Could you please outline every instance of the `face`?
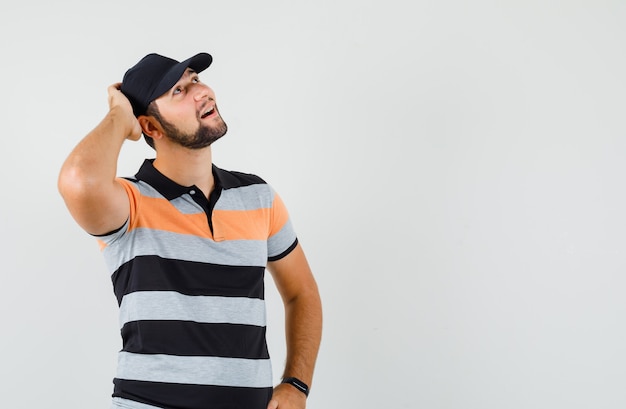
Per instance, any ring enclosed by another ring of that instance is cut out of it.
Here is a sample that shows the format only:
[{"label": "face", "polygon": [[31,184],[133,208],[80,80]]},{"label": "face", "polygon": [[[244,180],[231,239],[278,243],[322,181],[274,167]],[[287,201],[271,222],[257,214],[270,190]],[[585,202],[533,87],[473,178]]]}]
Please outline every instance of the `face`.
[{"label": "face", "polygon": [[149,109],[148,114],[154,116],[160,123],[167,138],[172,141],[184,147],[191,149],[201,149],[209,146],[224,135],[227,130],[227,126],[220,115],[215,102],[215,96],[211,88],[200,82],[198,74],[188,68],[179,81],[166,93],[160,97],[151,105],[155,109]]}]

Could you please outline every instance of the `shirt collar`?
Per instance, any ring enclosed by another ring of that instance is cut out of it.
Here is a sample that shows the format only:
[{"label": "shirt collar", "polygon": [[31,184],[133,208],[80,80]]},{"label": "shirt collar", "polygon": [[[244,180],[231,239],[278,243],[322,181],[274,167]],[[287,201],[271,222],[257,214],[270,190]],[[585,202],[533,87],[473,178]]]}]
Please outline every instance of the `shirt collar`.
[{"label": "shirt collar", "polygon": [[[156,169],[153,164],[154,159],[146,159],[135,176],[139,180],[146,182],[154,188],[169,201],[170,201],[188,193],[192,189],[199,189],[195,186],[182,186],[168,178]],[[227,174],[226,172],[212,164],[212,172],[214,176],[215,185],[215,189],[222,189],[223,185],[222,181]]]}]

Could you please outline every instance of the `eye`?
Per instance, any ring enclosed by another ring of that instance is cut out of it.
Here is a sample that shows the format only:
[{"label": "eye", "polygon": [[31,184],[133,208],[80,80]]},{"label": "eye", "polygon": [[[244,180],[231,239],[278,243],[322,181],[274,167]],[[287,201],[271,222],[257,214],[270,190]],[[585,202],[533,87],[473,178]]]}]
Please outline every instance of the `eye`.
[{"label": "eye", "polygon": [[173,90],[173,94],[176,95],[181,93],[182,91],[182,87],[179,86],[177,87]]},{"label": "eye", "polygon": [[191,83],[199,83],[200,81],[199,77],[193,77],[191,81],[193,82]]}]

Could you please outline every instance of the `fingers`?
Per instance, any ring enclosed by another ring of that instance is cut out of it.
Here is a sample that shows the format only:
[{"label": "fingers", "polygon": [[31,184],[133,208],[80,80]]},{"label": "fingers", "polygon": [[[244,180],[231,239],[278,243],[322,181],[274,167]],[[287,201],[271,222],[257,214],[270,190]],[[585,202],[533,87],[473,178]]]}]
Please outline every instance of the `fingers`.
[{"label": "fingers", "polygon": [[107,90],[108,93],[109,107],[112,108],[115,106],[122,106],[126,111],[130,110],[132,113],[132,108],[130,102],[126,96],[121,92],[121,83],[116,83],[109,86]]},{"label": "fingers", "polygon": [[269,403],[267,409],[277,409],[278,407],[278,401],[275,399],[271,399]]},{"label": "fingers", "polygon": [[107,90],[109,102],[110,107],[113,106],[116,101],[119,100],[121,96],[124,96],[121,92],[121,83],[117,83],[110,85],[107,89]]},{"label": "fingers", "polygon": [[120,82],[116,83],[115,83],[109,86],[107,89],[109,96],[112,96],[113,93],[120,92],[122,83]]},{"label": "fingers", "polygon": [[110,111],[117,110],[115,111],[121,110],[122,114],[121,119],[125,125],[126,129],[128,130],[127,135],[127,139],[133,140],[137,140],[141,138],[142,130],[138,121],[133,112],[133,109],[129,100],[121,91],[122,82],[111,84],[107,89],[109,106]]}]

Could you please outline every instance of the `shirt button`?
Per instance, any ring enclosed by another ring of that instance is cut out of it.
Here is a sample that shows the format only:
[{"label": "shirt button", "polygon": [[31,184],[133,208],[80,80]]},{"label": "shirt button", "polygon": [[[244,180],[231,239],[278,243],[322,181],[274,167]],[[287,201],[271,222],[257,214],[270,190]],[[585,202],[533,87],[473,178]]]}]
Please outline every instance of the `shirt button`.
[{"label": "shirt button", "polygon": [[189,193],[189,194],[194,195],[195,195],[196,191],[195,190],[191,190]]}]

